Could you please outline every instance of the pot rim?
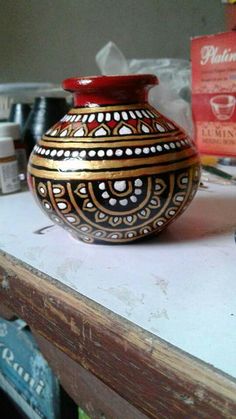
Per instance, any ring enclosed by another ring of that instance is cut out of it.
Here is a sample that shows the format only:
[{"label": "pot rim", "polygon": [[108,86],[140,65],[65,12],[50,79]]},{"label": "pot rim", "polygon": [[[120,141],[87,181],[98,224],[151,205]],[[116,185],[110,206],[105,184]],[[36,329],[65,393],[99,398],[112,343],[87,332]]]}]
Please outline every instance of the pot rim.
[{"label": "pot rim", "polygon": [[134,87],[144,88],[150,86],[150,87],[159,84],[158,78],[153,74],[130,74],[128,75],[101,75],[95,76],[77,77],[73,77],[65,79],[62,83],[63,89],[72,92],[90,90],[105,89],[116,88],[114,89]]}]

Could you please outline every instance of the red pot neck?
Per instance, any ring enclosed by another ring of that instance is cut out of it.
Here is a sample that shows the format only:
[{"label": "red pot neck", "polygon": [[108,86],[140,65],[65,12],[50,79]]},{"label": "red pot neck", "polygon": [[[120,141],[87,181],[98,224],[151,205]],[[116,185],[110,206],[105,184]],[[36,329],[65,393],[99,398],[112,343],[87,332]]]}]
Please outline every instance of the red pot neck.
[{"label": "red pot neck", "polygon": [[63,81],[62,85],[64,89],[73,93],[74,95],[74,103],[76,107],[109,105],[124,104],[128,104],[142,102],[147,102],[148,98],[148,92],[154,85],[158,84],[158,80],[155,75],[147,74],[141,75],[110,76],[100,76],[76,78],[70,78]]}]

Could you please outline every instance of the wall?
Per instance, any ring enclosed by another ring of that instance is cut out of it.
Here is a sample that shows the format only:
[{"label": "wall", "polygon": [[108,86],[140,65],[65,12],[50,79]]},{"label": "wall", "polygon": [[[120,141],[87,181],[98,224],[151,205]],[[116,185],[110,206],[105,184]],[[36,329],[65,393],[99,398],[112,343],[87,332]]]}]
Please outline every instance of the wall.
[{"label": "wall", "polygon": [[0,82],[21,81],[49,81],[60,82],[63,78],[75,75],[85,75],[98,74],[94,58],[97,51],[110,40],[115,41],[128,58],[177,57],[189,58],[189,37],[197,35],[224,31],[224,7],[219,0],[116,0],[2,0],[0,18]]}]

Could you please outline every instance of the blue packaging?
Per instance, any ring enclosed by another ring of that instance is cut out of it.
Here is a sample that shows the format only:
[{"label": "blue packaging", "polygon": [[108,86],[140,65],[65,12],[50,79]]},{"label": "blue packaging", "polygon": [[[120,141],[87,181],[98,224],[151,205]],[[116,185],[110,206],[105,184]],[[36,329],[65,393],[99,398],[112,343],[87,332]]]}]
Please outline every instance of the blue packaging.
[{"label": "blue packaging", "polygon": [[30,419],[58,419],[60,416],[60,386],[50,367],[38,349],[36,342],[25,322],[21,320],[9,321],[0,318],[0,387]]}]

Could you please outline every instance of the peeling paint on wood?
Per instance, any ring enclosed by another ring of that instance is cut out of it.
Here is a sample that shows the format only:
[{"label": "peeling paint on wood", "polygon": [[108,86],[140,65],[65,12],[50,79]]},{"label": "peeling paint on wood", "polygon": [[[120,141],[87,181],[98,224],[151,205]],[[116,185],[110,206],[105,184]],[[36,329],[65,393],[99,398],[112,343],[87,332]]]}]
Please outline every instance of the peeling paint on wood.
[{"label": "peeling paint on wood", "polygon": [[[26,321],[38,333],[49,341],[72,360],[95,376],[146,416],[153,418],[163,419],[175,417],[186,419],[196,418],[196,411],[199,418],[235,418],[236,404],[236,383],[231,377],[227,376],[208,365],[190,356],[106,309],[77,293],[72,291],[56,281],[9,256],[0,253],[0,264],[3,273],[7,275],[9,283],[9,289],[0,288],[0,303],[3,303]],[[0,278],[1,283],[3,276],[2,272]]]},{"label": "peeling paint on wood", "polygon": [[109,388],[102,382],[86,370],[41,336],[40,335],[36,335],[37,340],[41,350],[45,355],[49,363],[59,378],[63,386],[78,405],[82,407],[93,419],[145,419],[148,417],[143,414]]}]

